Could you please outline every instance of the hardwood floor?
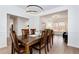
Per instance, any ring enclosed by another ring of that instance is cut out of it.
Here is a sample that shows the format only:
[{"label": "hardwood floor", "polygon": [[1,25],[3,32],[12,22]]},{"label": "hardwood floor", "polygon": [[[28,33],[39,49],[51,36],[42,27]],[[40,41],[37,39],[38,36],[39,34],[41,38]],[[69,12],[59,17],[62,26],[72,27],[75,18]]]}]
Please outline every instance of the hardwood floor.
[{"label": "hardwood floor", "polygon": [[[52,48],[50,48],[50,52],[49,50],[48,54],[79,54],[79,48],[75,48],[67,46],[66,43],[64,43],[62,36],[54,36],[54,42]],[[11,52],[11,41],[8,42],[8,47],[4,48],[1,48],[0,50],[0,54],[10,54]],[[38,54],[39,52],[33,49],[33,54]],[[44,54],[44,51],[42,49],[42,54]]]}]

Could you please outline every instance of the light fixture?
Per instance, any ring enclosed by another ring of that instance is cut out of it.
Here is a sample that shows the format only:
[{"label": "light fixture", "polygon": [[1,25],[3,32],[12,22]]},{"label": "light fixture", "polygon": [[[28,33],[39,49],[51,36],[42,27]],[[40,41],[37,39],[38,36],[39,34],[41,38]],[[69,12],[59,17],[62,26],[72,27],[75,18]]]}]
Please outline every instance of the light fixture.
[{"label": "light fixture", "polygon": [[52,16],[55,20],[56,19],[61,18],[61,15],[57,14],[56,14]]},{"label": "light fixture", "polygon": [[42,12],[43,10],[43,8],[37,5],[28,5],[26,8],[26,12],[30,14],[38,14]]}]

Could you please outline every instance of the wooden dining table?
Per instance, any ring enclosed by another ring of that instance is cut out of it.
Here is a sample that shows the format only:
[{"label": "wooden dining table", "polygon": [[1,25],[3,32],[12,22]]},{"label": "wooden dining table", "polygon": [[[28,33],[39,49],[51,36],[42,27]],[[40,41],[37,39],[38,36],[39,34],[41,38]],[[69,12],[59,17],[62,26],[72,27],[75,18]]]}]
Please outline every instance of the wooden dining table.
[{"label": "wooden dining table", "polygon": [[28,36],[27,39],[19,39],[20,43],[21,41],[22,43],[25,47],[25,52],[26,54],[30,54],[30,46],[31,46],[36,43],[38,43],[41,37],[41,35],[37,36]]}]

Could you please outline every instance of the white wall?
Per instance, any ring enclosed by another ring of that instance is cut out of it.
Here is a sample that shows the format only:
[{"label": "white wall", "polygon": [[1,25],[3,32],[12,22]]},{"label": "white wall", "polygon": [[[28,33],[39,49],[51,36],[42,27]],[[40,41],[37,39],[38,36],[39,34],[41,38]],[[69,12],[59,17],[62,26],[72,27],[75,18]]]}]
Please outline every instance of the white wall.
[{"label": "white wall", "polygon": [[11,24],[13,24],[13,19],[9,16],[11,15],[7,15],[7,36],[9,39],[10,32]]},{"label": "white wall", "polygon": [[7,6],[3,5],[5,6],[0,6],[0,48],[5,47],[7,47],[7,13],[10,14],[19,16],[27,18],[28,16],[26,14],[25,10],[22,9],[15,6]]},{"label": "white wall", "polygon": [[29,28],[31,29],[35,28],[37,32],[38,31],[39,33],[40,29],[40,17],[38,16],[31,16],[29,22]]},{"label": "white wall", "polygon": [[7,46],[7,22],[6,17],[7,17],[5,13],[6,12],[1,12],[0,10],[0,48],[3,47]]},{"label": "white wall", "polygon": [[70,46],[79,48],[79,6],[70,6],[68,12],[68,30],[69,34],[68,32],[69,35],[68,40],[69,38],[68,43],[69,47]]},{"label": "white wall", "polygon": [[15,28],[16,26],[16,32],[18,36],[22,35],[22,29],[26,28],[26,27],[29,23],[29,19],[20,17],[17,17],[17,22]]},{"label": "white wall", "polygon": [[10,15],[8,15],[7,18],[7,33],[8,31],[7,35],[9,39],[10,37],[10,32],[11,24],[13,24],[13,29],[17,32],[15,33],[19,36],[20,35],[22,35],[22,31],[21,31],[24,27],[25,29],[28,24],[29,20],[29,19],[21,17]]}]

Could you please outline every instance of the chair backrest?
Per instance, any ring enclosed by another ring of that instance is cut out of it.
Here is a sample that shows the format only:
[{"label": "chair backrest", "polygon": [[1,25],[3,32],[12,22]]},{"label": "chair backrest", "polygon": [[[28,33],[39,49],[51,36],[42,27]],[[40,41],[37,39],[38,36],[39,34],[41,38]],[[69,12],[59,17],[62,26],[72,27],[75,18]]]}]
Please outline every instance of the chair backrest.
[{"label": "chair backrest", "polygon": [[47,31],[45,30],[43,31],[42,32],[42,33],[40,41],[41,46],[42,44],[46,44],[47,38]]},{"label": "chair backrest", "polygon": [[29,34],[29,29],[22,29],[22,39],[27,39],[27,38]]},{"label": "chair backrest", "polygon": [[52,30],[51,29],[52,37],[54,35],[54,31]]},{"label": "chair backrest", "polygon": [[52,36],[52,30],[49,30],[49,35]]},{"label": "chair backrest", "polygon": [[35,34],[36,29],[30,29],[32,35]]},{"label": "chair backrest", "polygon": [[48,42],[51,40],[52,36],[52,30],[48,29],[48,31],[47,36],[48,34],[47,38]]},{"label": "chair backrest", "polygon": [[15,31],[12,31],[10,34],[11,39],[13,44],[13,48],[17,51],[19,51],[19,48],[17,36]]}]

